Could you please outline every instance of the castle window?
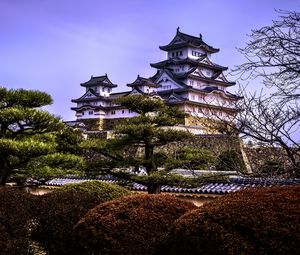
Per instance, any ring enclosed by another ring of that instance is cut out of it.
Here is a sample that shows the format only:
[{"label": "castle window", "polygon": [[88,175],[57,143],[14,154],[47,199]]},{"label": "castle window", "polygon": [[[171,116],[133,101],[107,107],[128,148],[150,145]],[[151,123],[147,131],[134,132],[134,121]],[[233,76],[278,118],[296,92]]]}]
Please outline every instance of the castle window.
[{"label": "castle window", "polygon": [[122,110],[122,114],[126,113],[125,112],[125,110]]},{"label": "castle window", "polygon": [[89,111],[89,115],[92,115],[93,113],[93,111]]},{"label": "castle window", "polygon": [[180,52],[180,56],[184,55],[183,54],[181,50]]},{"label": "castle window", "polygon": [[106,91],[105,90],[104,86],[102,89],[102,92]]},{"label": "castle window", "polygon": [[112,112],[111,110],[111,115],[117,114],[116,113],[114,109]]},{"label": "castle window", "polygon": [[173,53],[172,51],[172,57],[176,56],[175,55],[174,51]]},{"label": "castle window", "polygon": [[82,115],[84,115],[84,112],[82,112]]},{"label": "castle window", "polygon": [[191,97],[192,100],[195,100],[195,96],[193,94]]},{"label": "castle window", "polygon": [[108,93],[112,92],[111,91],[111,89],[108,89]]},{"label": "castle window", "polygon": [[201,101],[205,99],[205,96],[203,95],[199,95],[198,98],[199,101]]}]

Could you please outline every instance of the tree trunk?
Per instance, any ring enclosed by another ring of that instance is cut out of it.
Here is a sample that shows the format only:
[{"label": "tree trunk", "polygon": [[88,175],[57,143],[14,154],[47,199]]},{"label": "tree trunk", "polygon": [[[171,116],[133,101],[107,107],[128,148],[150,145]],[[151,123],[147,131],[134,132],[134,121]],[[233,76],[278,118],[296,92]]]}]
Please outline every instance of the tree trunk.
[{"label": "tree trunk", "polygon": [[147,183],[148,194],[160,194],[161,192],[161,184],[153,183],[149,183],[148,185]]},{"label": "tree trunk", "polygon": [[[157,168],[154,159],[154,146],[152,145],[146,144],[145,147],[145,158],[146,162],[145,167],[148,175],[155,171],[157,171]],[[148,183],[147,186],[148,194],[157,194],[161,193],[161,184],[153,183]]]},{"label": "tree trunk", "polygon": [[145,159],[147,163],[145,165],[146,170],[148,174],[149,174],[154,171],[156,171],[156,165],[154,161],[154,146],[152,145],[146,144],[145,147]]},{"label": "tree trunk", "polygon": [[6,160],[0,160],[0,185],[5,185],[10,173],[10,171],[8,163]]}]

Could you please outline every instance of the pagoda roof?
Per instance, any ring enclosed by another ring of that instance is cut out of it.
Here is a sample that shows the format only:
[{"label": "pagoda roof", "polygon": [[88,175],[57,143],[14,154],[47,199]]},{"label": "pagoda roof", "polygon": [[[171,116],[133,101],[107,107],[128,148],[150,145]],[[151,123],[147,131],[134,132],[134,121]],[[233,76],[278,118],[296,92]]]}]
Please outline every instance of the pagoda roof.
[{"label": "pagoda roof", "polygon": [[159,62],[150,64],[151,67],[158,68],[162,68],[172,64],[177,65],[186,64],[190,64],[194,66],[202,66],[213,69],[223,71],[227,70],[229,68],[214,63],[208,59],[206,54],[203,54],[200,58],[196,59],[186,58],[182,59],[177,57],[172,58]]},{"label": "pagoda roof", "polygon": [[192,69],[187,72],[182,74],[174,74],[174,75],[177,79],[181,79],[190,78],[203,81],[213,82],[217,84],[219,84],[223,86],[227,86],[227,87],[235,85],[237,83],[233,82],[217,80],[216,79],[221,73],[222,72],[217,72],[210,78],[202,76],[199,76],[192,74],[196,69]]},{"label": "pagoda roof", "polygon": [[71,111],[72,110],[78,111],[86,109],[98,110],[102,110],[106,109],[102,106],[98,106],[87,104],[77,107],[71,107]]},{"label": "pagoda roof", "polygon": [[117,85],[112,83],[109,79],[106,73],[105,75],[101,76],[91,76],[90,80],[86,82],[80,84],[81,86],[86,87],[102,86],[112,88],[117,87]]},{"label": "pagoda roof", "polygon": [[168,68],[162,68],[156,71],[158,72],[153,76],[150,78],[152,81],[156,81],[160,79],[159,78],[164,74],[162,73],[166,73],[170,78],[171,79],[180,86],[186,88],[190,87],[190,86],[186,84],[176,77],[174,75],[170,69]]},{"label": "pagoda roof", "polygon": [[181,97],[180,94],[187,92],[192,92],[204,94],[208,94],[214,92],[221,93],[223,96],[231,98],[237,100],[241,99],[241,97],[235,95],[227,91],[226,92],[217,88],[216,86],[208,86],[202,89],[199,89],[191,87],[185,88],[175,89],[158,91],[157,93],[164,98],[166,98],[170,95],[173,94],[179,96],[183,99],[185,100],[185,98]]},{"label": "pagoda roof", "polygon": [[132,91],[125,91],[123,92],[112,93],[109,95],[109,99],[113,100],[123,96],[129,95],[131,92]]},{"label": "pagoda roof", "polygon": [[110,97],[107,97],[101,96],[92,89],[88,89],[84,95],[77,99],[73,99],[70,101],[75,103],[82,102],[99,101],[99,100],[106,101],[111,101]]},{"label": "pagoda roof", "polygon": [[133,87],[135,88],[140,86],[144,86],[155,87],[155,88],[159,87],[159,84],[154,83],[152,79],[151,81],[151,78],[145,78],[138,75],[136,80],[132,83],[127,84],[128,87]]},{"label": "pagoda roof", "polygon": [[[188,57],[183,59],[182,58],[174,57],[175,58],[170,58],[166,60],[155,63],[151,63],[150,66],[156,68],[162,68],[166,66],[166,65],[173,64],[191,64],[195,65],[199,64],[199,60],[198,59],[196,60],[189,58]],[[199,59],[203,60],[206,56],[206,54],[205,54],[199,58]]]},{"label": "pagoda roof", "polygon": [[167,51],[178,49],[189,46],[191,47],[198,48],[202,48],[206,51],[210,53],[215,53],[219,51],[220,50],[209,45],[202,40],[202,36],[201,33],[199,37],[192,36],[179,31],[179,28],[177,28],[177,31],[175,36],[170,43],[164,46],[160,46],[158,47],[162,50]]}]

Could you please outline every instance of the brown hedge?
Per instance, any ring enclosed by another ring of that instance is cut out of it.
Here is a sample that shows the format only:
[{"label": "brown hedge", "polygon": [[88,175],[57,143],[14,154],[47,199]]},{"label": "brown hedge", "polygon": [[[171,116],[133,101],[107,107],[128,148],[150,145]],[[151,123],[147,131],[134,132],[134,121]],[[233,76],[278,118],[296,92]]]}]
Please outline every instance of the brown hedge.
[{"label": "brown hedge", "polygon": [[90,209],[102,202],[91,194],[71,191],[69,192],[60,192],[54,191],[40,197],[39,213],[38,218],[39,223],[32,236],[34,240],[38,242],[48,254],[52,255],[75,254],[81,255],[85,254],[83,248],[79,245],[78,240],[73,230],[74,226],[85,213]]},{"label": "brown hedge", "polygon": [[170,227],[174,221],[186,212],[196,207],[191,203],[183,201],[168,195],[133,195],[116,200],[104,203],[91,210],[80,220],[75,229],[79,234],[81,242],[90,253],[97,254],[153,254],[156,244],[165,237]]},{"label": "brown hedge", "polygon": [[300,254],[300,186],[288,186],[284,187],[274,187],[268,188],[250,189],[235,193],[221,198],[183,216],[175,222],[164,247],[161,247],[159,254],[229,254],[233,255],[242,254]]},{"label": "brown hedge", "polygon": [[36,211],[38,203],[35,196],[20,190],[17,188],[13,188],[1,187],[0,190],[0,254],[8,254],[12,255],[16,254],[21,254],[25,255],[30,254],[34,254],[31,248],[32,241],[30,235],[31,237],[31,232],[35,226],[37,209]]},{"label": "brown hedge", "polygon": [[130,194],[130,192],[120,186],[113,184],[109,184],[97,181],[83,182],[84,183],[65,185],[67,186],[52,192],[44,195],[40,197],[38,221],[38,225],[33,233],[33,239],[41,245],[48,254],[52,255],[65,255],[69,254],[76,255],[82,255],[86,254],[83,247],[79,243],[78,239],[73,229],[75,225],[89,210],[103,202],[126,195]]},{"label": "brown hedge", "polygon": [[33,233],[33,239],[41,245],[48,254],[52,255],[65,255],[69,254],[76,255],[82,255],[86,254],[83,247],[81,246],[73,229],[77,222],[91,209],[97,205],[112,199],[121,197],[130,194],[126,189],[114,184],[109,184],[97,181],[91,181],[78,184],[67,185],[63,188],[44,195],[40,197],[38,221],[39,222],[38,226]]}]

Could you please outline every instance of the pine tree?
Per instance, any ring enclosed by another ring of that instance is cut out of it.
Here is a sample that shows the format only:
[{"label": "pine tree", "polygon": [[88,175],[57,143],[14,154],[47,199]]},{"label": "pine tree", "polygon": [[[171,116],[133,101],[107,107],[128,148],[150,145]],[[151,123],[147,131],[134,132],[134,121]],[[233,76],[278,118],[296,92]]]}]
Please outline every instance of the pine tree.
[{"label": "pine tree", "polygon": [[[0,88],[0,185],[4,185],[12,175],[27,176],[30,172],[33,176],[36,169],[48,166],[49,172],[53,166],[53,162],[56,161],[56,168],[65,169],[74,167],[81,163],[78,157],[69,155],[68,159],[61,160],[66,157],[59,154],[59,146],[56,141],[56,136],[69,130],[60,119],[41,109],[42,107],[52,103],[51,97],[47,94],[39,91],[19,89],[13,90],[9,90],[5,88]],[[44,158],[48,154],[57,155],[50,158]],[[59,167],[64,160],[64,168]],[[34,164],[33,160],[39,163]],[[57,160],[60,156],[61,161]]]}]

